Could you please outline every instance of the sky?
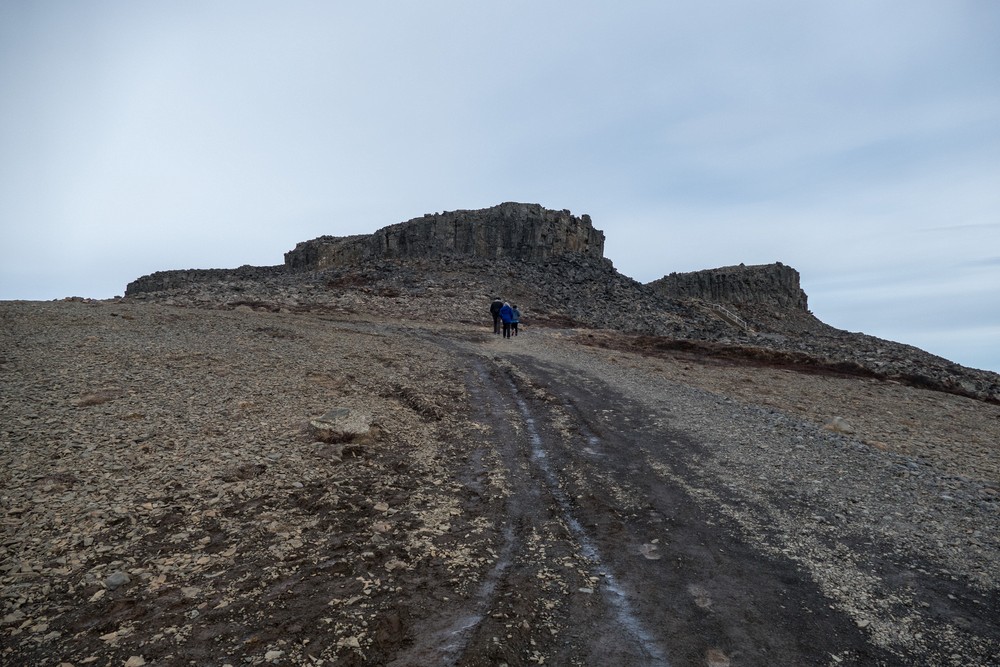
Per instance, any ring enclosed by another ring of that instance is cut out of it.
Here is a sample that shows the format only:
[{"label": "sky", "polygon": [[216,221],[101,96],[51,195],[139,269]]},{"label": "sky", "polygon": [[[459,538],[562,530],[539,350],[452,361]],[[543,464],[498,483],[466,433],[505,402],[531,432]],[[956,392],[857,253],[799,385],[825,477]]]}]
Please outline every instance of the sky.
[{"label": "sky", "polygon": [[428,213],[486,207],[512,200],[589,215],[606,236],[605,254],[623,274],[645,283],[669,273],[779,261],[798,269],[812,312],[829,325],[907,343],[969,366],[1000,372],[1000,3],[993,0],[576,1],[262,2],[258,0],[133,2],[0,0],[0,299],[111,298],[134,279],[157,270],[279,264],[296,243],[319,236],[365,233]]}]

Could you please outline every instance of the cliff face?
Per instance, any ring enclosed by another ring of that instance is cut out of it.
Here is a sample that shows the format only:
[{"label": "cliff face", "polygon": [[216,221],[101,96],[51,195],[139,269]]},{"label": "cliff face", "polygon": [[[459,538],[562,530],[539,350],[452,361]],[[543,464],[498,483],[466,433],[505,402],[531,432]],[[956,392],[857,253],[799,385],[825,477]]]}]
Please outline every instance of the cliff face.
[{"label": "cliff face", "polygon": [[[286,312],[367,313],[373,316],[411,318],[417,312],[424,320],[473,324],[483,321],[490,298],[498,294],[521,305],[526,324],[616,330],[646,337],[654,349],[700,350],[795,366],[831,368],[843,372],[884,378],[1000,403],[1000,386],[996,374],[962,367],[912,347],[828,327],[809,313],[797,270],[782,264],[731,267],[669,275],[646,286],[622,275],[603,256],[603,233],[593,228],[588,217],[547,210],[538,205],[504,204],[490,209],[428,215],[363,236],[325,237],[302,243],[286,255],[285,265],[159,272],[134,280],[125,291],[129,301],[155,301],[208,308],[240,308]],[[699,300],[726,305],[744,324],[704,306]]]},{"label": "cliff face", "polygon": [[581,255],[598,259],[603,258],[604,234],[593,227],[589,216],[574,217],[568,210],[556,211],[538,205],[507,202],[494,207],[478,210],[463,210],[427,215],[383,228],[368,236],[340,237],[326,236],[297,244],[296,248],[285,254],[285,265],[293,270],[312,270],[347,266],[365,260],[423,258],[447,255],[540,262],[565,254]]},{"label": "cliff face", "polygon": [[647,285],[666,298],[700,298],[708,301],[741,305],[762,305],[808,312],[807,297],[800,285],[800,277],[798,271],[779,262],[774,264],[747,266],[743,265],[719,268],[687,273],[672,273]]},{"label": "cliff face", "polygon": [[197,269],[162,271],[141,277],[127,285],[126,295],[157,292],[190,285],[234,280],[239,281],[263,279],[280,274],[355,267],[363,263],[384,260],[448,257],[480,258],[488,260],[502,259],[539,263],[564,256],[586,259],[603,260],[605,233],[594,228],[588,215],[574,216],[567,210],[555,211],[539,205],[507,202],[490,208],[429,214],[380,229],[372,234],[341,237],[325,236],[299,243],[284,256],[284,265],[272,267],[241,267],[237,269]]}]

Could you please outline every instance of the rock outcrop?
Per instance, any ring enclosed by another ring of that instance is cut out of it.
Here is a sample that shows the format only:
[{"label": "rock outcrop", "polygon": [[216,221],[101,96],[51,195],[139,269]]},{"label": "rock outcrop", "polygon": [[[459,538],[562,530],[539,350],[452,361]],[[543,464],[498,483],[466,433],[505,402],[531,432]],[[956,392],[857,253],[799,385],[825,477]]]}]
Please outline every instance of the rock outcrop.
[{"label": "rock outcrop", "polygon": [[260,267],[247,265],[232,269],[196,269],[159,271],[139,278],[129,283],[125,291],[126,297],[142,293],[153,293],[179,289],[196,284],[212,284],[229,282],[264,281],[286,273],[286,267],[282,265]]},{"label": "rock outcrop", "polygon": [[594,228],[588,215],[574,216],[568,210],[554,211],[538,205],[508,202],[483,210],[462,210],[427,215],[383,228],[370,235],[343,237],[326,236],[300,243],[285,255],[285,265],[294,270],[311,270],[348,266],[363,261],[387,259],[414,259],[448,255],[535,262],[540,262],[565,254],[580,255],[597,259],[603,258],[604,233]]},{"label": "rock outcrop", "polygon": [[568,210],[556,211],[534,204],[508,202],[487,209],[465,210],[431,214],[382,228],[372,234],[341,237],[325,236],[299,243],[284,255],[284,265],[265,267],[243,266],[236,269],[195,269],[160,271],[139,278],[126,286],[126,296],[177,289],[187,285],[232,281],[255,281],[271,279],[284,273],[355,267],[362,263],[385,260],[409,260],[440,257],[462,257],[494,260],[499,259],[539,263],[567,255],[586,259],[603,260],[604,233],[594,228],[589,215],[575,216]]},{"label": "rock outcrop", "polygon": [[887,379],[1000,403],[1000,375],[963,367],[913,347],[830,327],[811,315],[795,269],[784,265],[740,266],[671,275],[645,285],[619,273],[603,255],[603,233],[594,229],[589,218],[533,205],[509,203],[478,211],[461,211],[430,215],[384,228],[370,235],[319,238],[296,245],[280,266],[158,272],[130,283],[125,296],[130,300],[156,300],[167,304],[213,308],[300,312],[328,312],[470,324],[488,321],[488,303],[497,294],[521,307],[523,325],[610,330],[651,338],[637,343],[659,349],[682,349],[723,358]]},{"label": "rock outcrop", "polygon": [[652,288],[664,297],[678,299],[697,298],[712,302],[739,305],[761,305],[793,310],[808,311],[807,296],[800,286],[800,274],[793,268],[778,262],[773,264],[748,266],[744,265],[732,266],[687,273],[672,273],[648,284]]}]

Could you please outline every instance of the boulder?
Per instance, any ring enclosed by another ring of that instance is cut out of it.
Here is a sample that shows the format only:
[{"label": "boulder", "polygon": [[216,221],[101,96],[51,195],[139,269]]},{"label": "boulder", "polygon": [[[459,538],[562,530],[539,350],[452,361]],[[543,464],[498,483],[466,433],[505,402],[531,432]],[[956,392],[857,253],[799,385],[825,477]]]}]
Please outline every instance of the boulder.
[{"label": "boulder", "polygon": [[313,435],[317,440],[328,443],[351,442],[363,436],[369,435],[372,425],[370,416],[366,414],[344,407],[335,407],[319,417],[312,419],[309,424]]}]

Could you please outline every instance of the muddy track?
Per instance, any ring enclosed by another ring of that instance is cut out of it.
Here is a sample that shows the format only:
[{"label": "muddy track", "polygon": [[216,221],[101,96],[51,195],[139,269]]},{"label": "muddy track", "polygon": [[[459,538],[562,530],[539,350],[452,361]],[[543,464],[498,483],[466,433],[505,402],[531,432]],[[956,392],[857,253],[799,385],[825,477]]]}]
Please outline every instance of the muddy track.
[{"label": "muddy track", "polygon": [[528,358],[516,358],[517,367],[559,399],[558,406],[577,432],[550,440],[552,465],[561,471],[568,497],[576,499],[572,509],[598,550],[636,616],[664,646],[665,653],[677,664],[725,664],[730,661],[746,664],[823,664],[834,655],[870,664],[890,659],[884,652],[870,649],[857,625],[845,615],[832,612],[825,597],[795,564],[757,554],[722,517],[708,514],[675,479],[692,480],[701,446],[683,433],[594,378],[578,378],[557,367],[541,367]]},{"label": "muddy track", "polygon": [[[501,502],[483,502],[482,510],[491,511],[497,537],[496,563],[473,600],[443,608],[441,616],[423,621],[414,634],[433,639],[402,653],[393,665],[427,664],[481,665],[545,660],[546,664],[623,665],[922,664],[930,655],[921,656],[905,646],[879,647],[851,616],[838,609],[799,561],[777,554],[783,539],[777,527],[761,525],[759,539],[780,546],[766,550],[746,539],[746,525],[731,519],[733,506],[766,517],[770,508],[746,508],[753,500],[738,493],[699,465],[708,455],[705,447],[684,430],[684,414],[654,410],[594,375],[527,355],[482,356],[475,348],[436,338],[466,367],[470,418],[483,425],[483,441],[471,443],[463,482],[473,490],[494,464],[503,490]],[[940,656],[949,648],[933,647]]]}]

